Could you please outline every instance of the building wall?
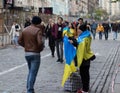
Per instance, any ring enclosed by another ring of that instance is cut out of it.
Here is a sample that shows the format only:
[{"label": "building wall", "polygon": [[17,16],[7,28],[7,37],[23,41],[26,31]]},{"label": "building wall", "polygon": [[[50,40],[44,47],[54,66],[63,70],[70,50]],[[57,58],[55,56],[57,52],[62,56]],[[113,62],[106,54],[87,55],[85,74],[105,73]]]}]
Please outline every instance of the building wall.
[{"label": "building wall", "polygon": [[68,0],[53,0],[55,1],[52,0],[53,12],[55,14],[60,15],[64,15],[68,14],[68,7],[65,6],[68,6],[68,2],[67,4]]},{"label": "building wall", "polygon": [[120,2],[116,2],[118,3],[112,3],[111,6],[111,11],[112,15],[120,15]]},{"label": "building wall", "polygon": [[117,15],[115,14],[120,15],[120,2],[113,3],[109,2],[112,0],[101,0],[99,1],[100,7],[101,7],[106,10],[109,14],[113,15]]},{"label": "building wall", "polygon": [[76,0],[70,0],[69,3],[69,14],[70,16],[74,16],[79,15],[79,3],[77,4]]},{"label": "building wall", "polygon": [[88,5],[88,1],[87,3],[88,0],[70,0],[69,5],[70,6],[69,9],[69,13],[74,16],[77,15],[78,16],[82,16],[83,14],[87,14],[88,12],[88,7],[87,9]]},{"label": "building wall", "polygon": [[[39,0],[39,5],[37,6],[42,7],[53,7],[53,14],[60,15],[67,15],[68,13],[68,1],[70,0]],[[42,1],[42,2],[41,3],[41,1]]]}]

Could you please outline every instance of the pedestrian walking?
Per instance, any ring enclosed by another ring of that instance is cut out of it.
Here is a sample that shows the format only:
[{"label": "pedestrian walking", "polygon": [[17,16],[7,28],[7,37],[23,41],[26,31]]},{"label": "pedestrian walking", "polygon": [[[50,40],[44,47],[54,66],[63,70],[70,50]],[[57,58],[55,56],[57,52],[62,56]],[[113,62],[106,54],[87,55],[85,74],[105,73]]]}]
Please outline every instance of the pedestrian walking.
[{"label": "pedestrian walking", "polygon": [[31,25],[31,21],[30,18],[26,18],[25,22],[26,20],[24,27],[24,28]]},{"label": "pedestrian walking", "polygon": [[43,32],[42,33],[42,37],[43,35],[42,39],[44,43],[44,48],[45,46],[45,41],[46,37],[45,30],[46,26],[44,22],[42,21],[40,25],[39,24],[40,30],[41,28]]},{"label": "pedestrian walking", "polygon": [[12,43],[15,49],[16,47],[17,49],[18,43],[18,39],[21,28],[19,24],[15,22],[13,22],[13,24],[11,28],[10,33],[9,35],[12,36]]},{"label": "pedestrian walking", "polygon": [[113,40],[116,40],[118,36],[118,24],[117,23],[113,23],[112,26],[113,38]]},{"label": "pedestrian walking", "polygon": [[94,41],[95,40],[96,34],[97,23],[96,23],[94,19],[93,22],[91,25],[91,30]]},{"label": "pedestrian walking", "polygon": [[99,23],[96,30],[99,34],[99,40],[102,40],[103,32],[104,32],[104,28],[101,23]]},{"label": "pedestrian walking", "polygon": [[49,19],[49,21],[48,25],[47,25],[45,30],[46,36],[47,39],[48,37],[48,44],[50,48],[52,57],[56,56],[54,55],[55,51],[55,42],[54,38],[52,34],[52,30],[54,23],[52,19]]},{"label": "pedestrian walking", "polygon": [[41,18],[37,16],[34,16],[32,19],[32,24],[28,27],[23,30],[19,38],[19,43],[23,48],[24,46],[25,52],[25,58],[27,62],[29,73],[28,72],[27,83],[27,93],[35,93],[34,86],[36,79],[40,64],[41,60],[40,53],[43,49],[44,47],[42,37],[42,29],[39,29],[41,28],[37,26],[41,23]]},{"label": "pedestrian walking", "polygon": [[106,22],[102,24],[104,28],[104,30],[105,40],[108,40],[108,36],[109,30],[110,28],[108,23]]},{"label": "pedestrian walking", "polygon": [[62,34],[64,26],[63,22],[63,18],[62,17],[58,17],[58,21],[57,19],[58,22],[57,23],[53,25],[52,34],[53,35],[55,40],[56,46],[57,58],[58,56],[57,62],[59,62],[63,63],[64,59],[63,61],[63,39]]},{"label": "pedestrian walking", "polygon": [[120,33],[120,22],[118,22],[118,33]]},{"label": "pedestrian walking", "polygon": [[87,30],[87,26],[86,24],[82,24],[82,25],[77,27],[78,38],[73,40],[70,40],[70,43],[77,47],[77,62],[80,72],[80,74],[82,82],[83,87],[81,91],[81,89],[76,92],[79,93],[88,93],[89,89],[90,77],[89,71],[90,65],[90,61],[94,60],[95,58],[95,56],[93,52],[92,53],[90,46],[91,48],[91,43],[92,37],[91,39],[90,31]]}]

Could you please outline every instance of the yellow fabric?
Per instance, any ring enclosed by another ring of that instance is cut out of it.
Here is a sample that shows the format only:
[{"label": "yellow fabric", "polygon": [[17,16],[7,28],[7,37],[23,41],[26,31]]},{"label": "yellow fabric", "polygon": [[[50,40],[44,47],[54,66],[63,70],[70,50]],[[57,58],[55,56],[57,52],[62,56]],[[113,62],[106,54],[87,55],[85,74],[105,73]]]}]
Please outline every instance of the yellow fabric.
[{"label": "yellow fabric", "polygon": [[74,61],[72,61],[71,65],[65,64],[63,77],[62,82],[62,86],[64,86],[65,82],[71,74],[71,73],[76,71],[76,67],[75,66]]},{"label": "yellow fabric", "polygon": [[87,60],[93,56],[94,55],[92,51],[91,50],[90,45],[91,47],[91,37],[88,37],[84,38],[84,40],[78,45],[77,52],[77,57],[78,67],[80,67],[82,63],[83,59]]},{"label": "yellow fabric", "polygon": [[99,32],[104,32],[104,27],[103,26],[99,26],[98,24],[96,31]]},{"label": "yellow fabric", "polygon": [[72,37],[76,35],[75,30],[71,28],[70,27],[70,31],[64,30],[63,32],[63,36],[66,35],[68,37]]}]

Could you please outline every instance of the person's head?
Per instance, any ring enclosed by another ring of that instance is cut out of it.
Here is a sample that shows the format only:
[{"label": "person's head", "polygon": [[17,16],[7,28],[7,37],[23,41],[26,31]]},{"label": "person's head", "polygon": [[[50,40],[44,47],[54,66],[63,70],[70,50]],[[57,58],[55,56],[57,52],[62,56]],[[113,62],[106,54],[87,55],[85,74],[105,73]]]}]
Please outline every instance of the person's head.
[{"label": "person's head", "polygon": [[50,23],[54,22],[53,21],[50,17],[49,22]]},{"label": "person's head", "polygon": [[77,34],[79,35],[83,32],[87,30],[87,25],[85,24],[81,24],[83,25],[78,25],[77,28]]},{"label": "person's head", "polygon": [[83,24],[83,18],[79,18],[78,21],[78,22],[80,25]]},{"label": "person's head", "polygon": [[33,16],[32,20],[32,24],[37,25],[41,24],[42,21],[40,17],[38,16]]},{"label": "person's head", "polygon": [[102,23],[97,24],[100,26],[102,26]]},{"label": "person's head", "polygon": [[26,22],[30,22],[30,18],[28,16],[26,19]]},{"label": "person's head", "polygon": [[69,22],[68,21],[64,21],[64,25],[67,26],[69,25]]},{"label": "person's head", "polygon": [[58,24],[62,24],[63,20],[63,18],[62,17],[58,17]]},{"label": "person's head", "polygon": [[16,21],[13,21],[13,25],[16,25]]},{"label": "person's head", "polygon": [[69,25],[69,29],[70,28],[74,29],[74,27],[73,23],[69,23],[68,27]]}]

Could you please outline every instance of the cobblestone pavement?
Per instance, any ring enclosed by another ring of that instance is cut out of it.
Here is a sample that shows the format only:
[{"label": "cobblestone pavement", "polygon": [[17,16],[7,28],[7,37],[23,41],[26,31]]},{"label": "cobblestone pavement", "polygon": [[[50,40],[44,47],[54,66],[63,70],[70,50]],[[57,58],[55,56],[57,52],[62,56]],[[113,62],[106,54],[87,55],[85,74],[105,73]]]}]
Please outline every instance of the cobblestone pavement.
[{"label": "cobblestone pavement", "polygon": [[[97,57],[96,60],[95,60],[91,62],[90,73],[91,78],[90,79],[90,93],[120,93],[120,68],[119,69],[120,59],[120,39],[114,41],[113,39],[112,41],[112,37],[109,38],[111,39],[107,41],[105,40],[99,40],[97,39],[92,41],[92,48]],[[9,46],[4,49],[0,49],[0,93],[26,93],[26,80],[28,71],[25,59],[24,58],[24,53],[23,48],[19,47],[20,48],[15,49],[11,46]],[[36,93],[68,93],[70,92],[65,92],[61,86],[62,74],[63,74],[64,64],[58,63],[56,62],[57,58],[52,58],[48,47],[46,45],[46,47],[42,53],[41,54],[42,59],[38,75],[37,80],[35,85],[35,89]]]}]

